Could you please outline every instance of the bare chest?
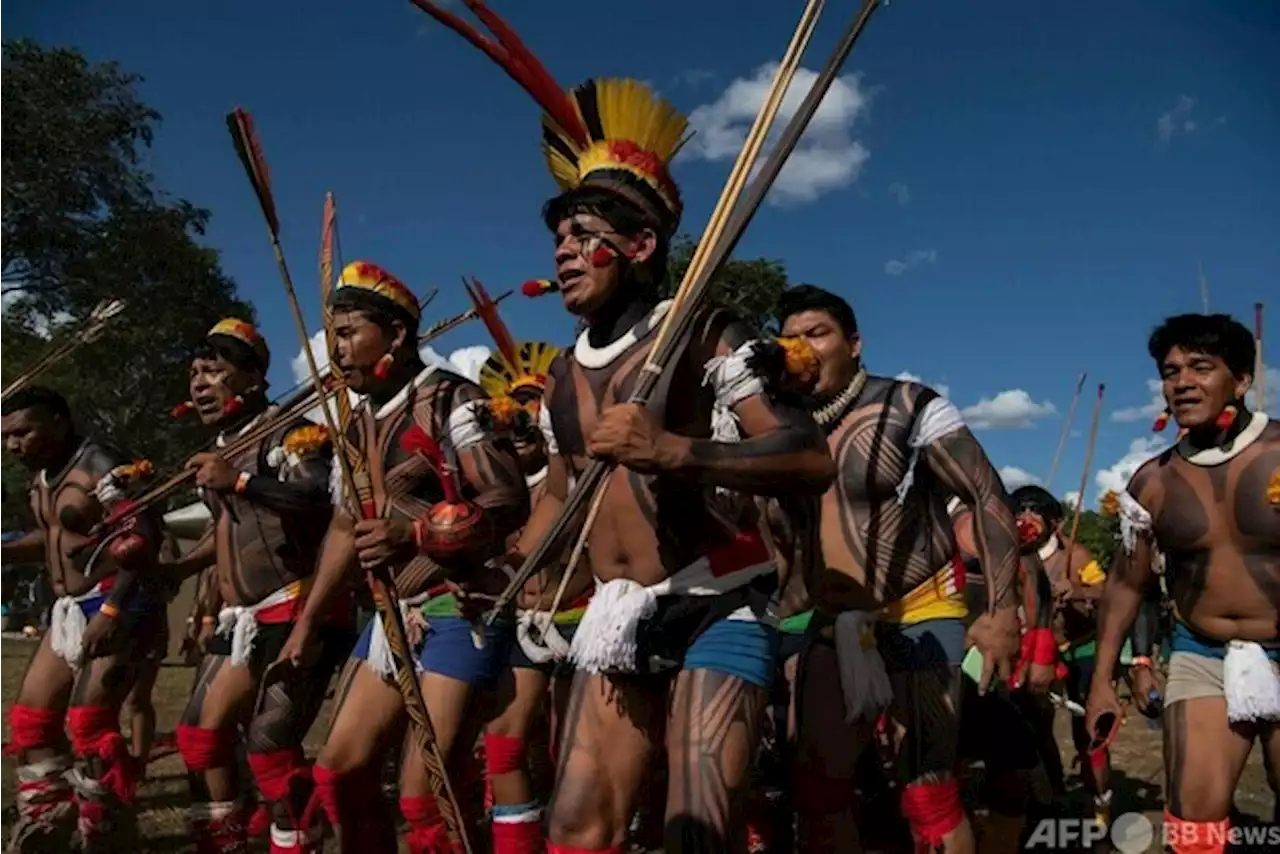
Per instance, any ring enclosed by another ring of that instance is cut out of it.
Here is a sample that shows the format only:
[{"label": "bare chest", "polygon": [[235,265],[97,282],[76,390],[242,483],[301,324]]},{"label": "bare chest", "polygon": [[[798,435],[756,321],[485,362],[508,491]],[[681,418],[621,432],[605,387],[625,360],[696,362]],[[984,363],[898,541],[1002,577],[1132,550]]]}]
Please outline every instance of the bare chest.
[{"label": "bare chest", "polygon": [[1255,553],[1280,551],[1280,507],[1272,503],[1268,494],[1269,486],[1280,470],[1280,444],[1260,442],[1234,458],[1216,466],[1198,466],[1174,454],[1161,476],[1161,496],[1153,518],[1153,528],[1159,549],[1168,552],[1200,551],[1232,547]]}]

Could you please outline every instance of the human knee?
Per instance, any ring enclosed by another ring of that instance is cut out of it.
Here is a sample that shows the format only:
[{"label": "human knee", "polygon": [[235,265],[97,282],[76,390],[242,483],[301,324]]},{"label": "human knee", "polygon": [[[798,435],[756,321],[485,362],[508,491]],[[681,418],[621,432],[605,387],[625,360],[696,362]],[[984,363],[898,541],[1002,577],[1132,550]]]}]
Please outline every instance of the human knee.
[{"label": "human knee", "polygon": [[176,729],[176,739],[179,751],[189,771],[193,773],[201,773],[212,769],[227,767],[234,764],[237,736],[236,730],[232,728],[207,728],[182,723]]},{"label": "human knee", "polygon": [[549,851],[576,852],[610,851],[613,846],[620,846],[625,836],[626,827],[614,826],[610,811],[606,811],[607,804],[598,796],[592,797],[583,792],[583,796],[577,798],[571,793],[558,791],[554,797],[548,820]]},{"label": "human knee", "polygon": [[263,751],[256,751],[250,748],[246,758],[259,790],[269,802],[289,802],[295,786],[304,785],[311,779],[310,768],[307,764],[300,748],[292,748]]},{"label": "human knee", "polygon": [[964,823],[965,815],[960,793],[959,781],[952,777],[936,780],[918,780],[903,787],[901,799],[901,811],[916,839],[933,847],[941,846],[945,838]]},{"label": "human knee", "polygon": [[61,746],[64,742],[63,725],[65,714],[62,710],[32,705],[15,704],[10,710],[9,718],[11,737],[16,750],[22,751]]}]

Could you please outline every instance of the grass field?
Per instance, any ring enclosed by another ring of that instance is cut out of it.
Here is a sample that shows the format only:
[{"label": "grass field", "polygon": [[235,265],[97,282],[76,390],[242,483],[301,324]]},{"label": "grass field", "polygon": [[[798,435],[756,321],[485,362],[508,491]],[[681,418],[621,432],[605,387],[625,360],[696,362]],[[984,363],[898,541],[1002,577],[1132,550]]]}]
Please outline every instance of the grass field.
[{"label": "grass field", "polygon": [[[1114,743],[1115,779],[1115,814],[1139,809],[1157,821],[1163,806],[1162,786],[1163,770],[1159,730],[1149,728],[1146,721],[1134,715],[1126,724]],[[152,763],[140,792],[139,826],[142,842],[140,850],[150,852],[190,852],[194,850],[187,833],[184,810],[188,802],[185,775],[181,759],[175,754]],[[159,733],[171,733],[188,697],[194,671],[184,667],[166,666],[161,671],[154,694]],[[1235,798],[1239,811],[1256,821],[1272,815],[1273,805],[1259,752],[1255,749]],[[8,708],[15,698],[28,659],[35,646],[30,641],[6,638],[0,644],[3,707],[7,740]],[[3,825],[6,837],[14,818],[14,769],[12,759],[4,762],[0,802],[4,804]],[[310,753],[314,752],[327,724],[329,709],[325,709],[306,740]],[[1058,734],[1064,757],[1070,756],[1066,716],[1059,715]]]}]

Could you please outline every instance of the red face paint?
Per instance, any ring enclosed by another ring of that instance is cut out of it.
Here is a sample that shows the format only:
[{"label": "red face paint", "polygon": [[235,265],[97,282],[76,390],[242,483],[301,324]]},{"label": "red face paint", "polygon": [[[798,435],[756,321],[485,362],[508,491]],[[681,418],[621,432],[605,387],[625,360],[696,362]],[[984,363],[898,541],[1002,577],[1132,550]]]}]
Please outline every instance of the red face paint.
[{"label": "red face paint", "polygon": [[600,244],[590,253],[589,260],[592,265],[596,267],[605,267],[612,263],[617,254],[605,244]]}]

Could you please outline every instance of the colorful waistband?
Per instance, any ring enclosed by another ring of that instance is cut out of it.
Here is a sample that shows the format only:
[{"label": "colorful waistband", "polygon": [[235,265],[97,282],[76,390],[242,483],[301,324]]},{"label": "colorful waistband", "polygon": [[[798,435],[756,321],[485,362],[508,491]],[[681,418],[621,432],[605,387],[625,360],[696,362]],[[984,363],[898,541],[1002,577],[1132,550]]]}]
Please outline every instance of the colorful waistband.
[{"label": "colorful waistband", "polygon": [[801,635],[807,631],[814,615],[814,609],[809,610],[797,613],[781,619],[778,624],[778,630],[785,634]]},{"label": "colorful waistband", "polygon": [[[1210,638],[1195,631],[1181,621],[1175,621],[1171,646],[1173,653],[1188,653],[1214,659],[1225,659],[1229,642]],[[1280,662],[1280,645],[1269,646],[1264,644],[1260,644],[1269,660]]]},{"label": "colorful waistband", "polygon": [[951,562],[897,601],[884,606],[879,615],[879,619],[884,622],[906,625],[937,619],[964,619],[968,614],[968,608],[963,595],[964,583],[964,563],[956,556]]}]

